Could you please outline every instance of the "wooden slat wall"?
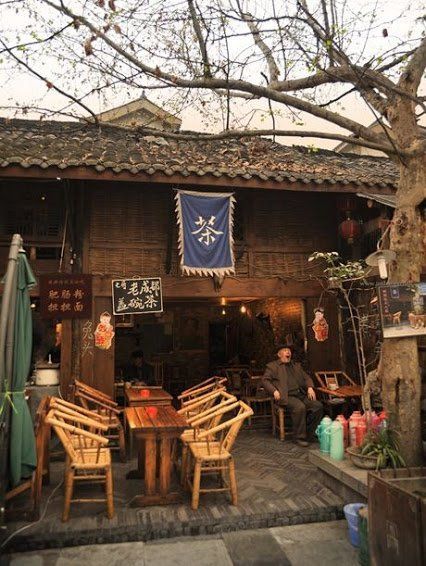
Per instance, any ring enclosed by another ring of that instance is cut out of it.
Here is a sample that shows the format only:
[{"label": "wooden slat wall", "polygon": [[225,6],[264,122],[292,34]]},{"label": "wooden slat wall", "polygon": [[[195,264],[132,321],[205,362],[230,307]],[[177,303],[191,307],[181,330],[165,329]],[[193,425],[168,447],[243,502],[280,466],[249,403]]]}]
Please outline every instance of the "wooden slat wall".
[{"label": "wooden slat wall", "polygon": [[[244,210],[244,239],[238,241],[235,250],[237,259],[236,266],[238,277],[307,276],[320,273],[320,266],[307,263],[307,258],[312,251],[326,251],[334,249],[336,237],[336,217],[333,196],[325,194],[313,194],[266,191],[239,191],[236,198]],[[166,275],[167,239],[169,231],[173,230],[171,275],[179,276],[179,261],[176,242],[177,232],[174,212],[171,216],[171,200],[174,195],[169,187],[155,187],[120,184],[107,189],[103,186],[91,191],[91,212],[89,242],[89,269],[93,274],[115,276]]]}]

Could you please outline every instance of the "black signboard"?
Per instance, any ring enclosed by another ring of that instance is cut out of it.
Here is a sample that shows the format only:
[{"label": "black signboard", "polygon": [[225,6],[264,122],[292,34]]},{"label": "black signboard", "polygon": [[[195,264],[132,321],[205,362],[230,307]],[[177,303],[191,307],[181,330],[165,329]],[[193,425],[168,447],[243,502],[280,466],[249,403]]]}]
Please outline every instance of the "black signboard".
[{"label": "black signboard", "polygon": [[112,280],[113,313],[116,315],[133,314],[159,313],[163,311],[162,291],[161,284],[161,278],[153,277],[151,278],[129,279]]},{"label": "black signboard", "polygon": [[67,319],[84,319],[91,318],[92,306],[92,276],[80,274],[53,274],[39,276],[40,296],[40,313],[42,318]]}]

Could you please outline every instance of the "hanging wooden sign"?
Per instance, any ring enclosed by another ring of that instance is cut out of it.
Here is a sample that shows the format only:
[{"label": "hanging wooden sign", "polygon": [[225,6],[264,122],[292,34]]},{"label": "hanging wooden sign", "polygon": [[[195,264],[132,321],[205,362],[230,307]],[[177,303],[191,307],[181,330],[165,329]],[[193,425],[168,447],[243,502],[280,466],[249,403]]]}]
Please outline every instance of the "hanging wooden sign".
[{"label": "hanging wooden sign", "polygon": [[40,301],[40,314],[42,318],[67,319],[86,319],[91,318],[92,308],[92,275],[83,274],[52,274],[52,275],[39,275]]},{"label": "hanging wooden sign", "polygon": [[163,312],[163,302],[162,295],[161,278],[155,277],[145,278],[112,280],[112,288],[113,310],[114,315],[158,313]]}]

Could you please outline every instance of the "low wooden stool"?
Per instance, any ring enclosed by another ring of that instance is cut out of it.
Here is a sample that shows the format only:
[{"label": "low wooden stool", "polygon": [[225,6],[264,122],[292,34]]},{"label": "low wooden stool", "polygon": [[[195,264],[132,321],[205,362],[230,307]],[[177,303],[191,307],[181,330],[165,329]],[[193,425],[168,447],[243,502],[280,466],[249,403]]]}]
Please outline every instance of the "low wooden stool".
[{"label": "low wooden stool", "polygon": [[284,442],[285,438],[285,407],[281,406],[276,403],[272,403],[272,425],[273,433],[274,437],[278,430],[279,436],[279,440]]}]

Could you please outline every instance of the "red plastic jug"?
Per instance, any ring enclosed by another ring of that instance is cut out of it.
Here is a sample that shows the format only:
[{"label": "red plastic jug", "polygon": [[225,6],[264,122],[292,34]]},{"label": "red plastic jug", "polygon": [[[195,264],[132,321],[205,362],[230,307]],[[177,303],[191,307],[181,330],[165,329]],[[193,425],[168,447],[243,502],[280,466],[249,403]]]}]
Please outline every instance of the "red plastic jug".
[{"label": "red plastic jug", "polygon": [[349,442],[350,446],[357,446],[356,439],[356,429],[361,419],[362,421],[362,416],[360,412],[361,411],[354,411],[350,417],[349,420]]},{"label": "red plastic jug", "polygon": [[361,446],[364,440],[367,430],[367,425],[364,419],[361,418],[358,422],[358,423],[355,430],[356,438],[356,446]]},{"label": "red plastic jug", "polygon": [[335,418],[342,424],[343,428],[343,432],[344,448],[348,447],[349,443],[349,427],[348,420],[341,414],[340,414]]}]

